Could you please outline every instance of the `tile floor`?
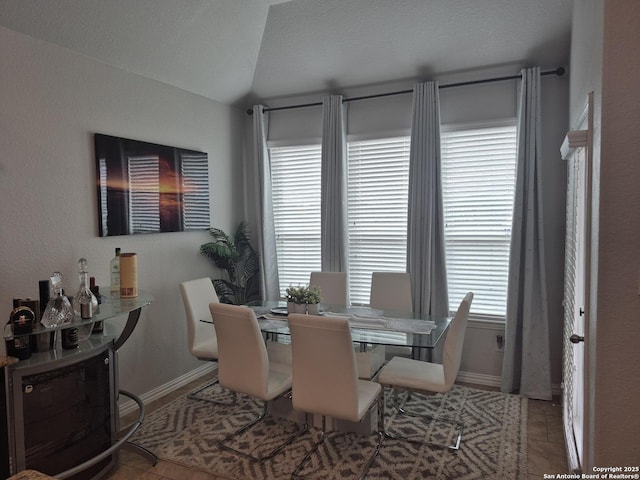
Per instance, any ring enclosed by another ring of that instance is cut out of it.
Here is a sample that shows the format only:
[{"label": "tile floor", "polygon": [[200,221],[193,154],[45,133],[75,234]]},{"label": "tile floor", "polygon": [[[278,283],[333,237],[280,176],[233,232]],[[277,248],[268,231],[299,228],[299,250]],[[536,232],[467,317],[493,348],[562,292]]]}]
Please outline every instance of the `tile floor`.
[{"label": "tile floor", "polygon": [[[559,401],[548,402],[544,401],[530,400],[528,411],[528,480],[542,479],[545,473],[568,473],[566,461],[566,454],[563,437],[561,410]],[[148,460],[130,451],[121,451],[118,467],[106,478],[110,480],[250,480],[248,479],[228,479],[160,460],[156,466],[152,466]],[[199,379],[146,406],[146,414],[194,388],[205,380]],[[123,418],[121,426],[126,426],[128,418]],[[477,388],[485,388],[477,385],[467,385]],[[512,480],[510,479],[492,479],[496,480]]]}]

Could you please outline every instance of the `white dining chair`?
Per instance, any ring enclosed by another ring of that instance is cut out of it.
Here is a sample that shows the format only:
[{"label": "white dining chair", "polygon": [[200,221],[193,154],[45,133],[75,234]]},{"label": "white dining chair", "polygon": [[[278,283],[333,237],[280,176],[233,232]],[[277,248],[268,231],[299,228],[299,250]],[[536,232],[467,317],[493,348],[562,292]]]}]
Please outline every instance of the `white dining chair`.
[{"label": "white dining chair", "polygon": [[[348,305],[347,272],[311,272],[309,286],[316,286],[320,288],[321,292],[321,303],[325,305],[337,305],[339,306]],[[378,346],[367,348],[367,351],[360,351],[357,347],[356,356],[359,378],[366,379],[370,379],[384,362],[385,348]]]},{"label": "white dining chair", "polygon": [[[372,272],[371,280],[370,299],[370,307],[387,311],[404,312],[413,312],[412,291],[410,274],[405,272]],[[411,357],[413,353],[411,347],[395,346],[386,346],[383,357],[388,358],[394,356],[402,356]]]},{"label": "white dining chair", "polygon": [[318,440],[293,472],[293,477],[300,478],[305,465],[325,440],[326,432],[326,416],[359,423],[374,406],[378,406],[378,440],[374,451],[364,466],[360,478],[364,477],[378,454],[382,439],[383,423],[384,394],[380,384],[358,378],[350,328],[348,319],[339,317],[293,314],[289,316],[293,362],[292,400],[294,409],[322,416],[322,428]]},{"label": "white dining chair", "polygon": [[346,272],[311,272],[310,276],[309,285],[320,288],[321,303],[332,305],[348,305],[347,278]]},{"label": "white dining chair", "polygon": [[[448,392],[452,387],[459,372],[470,307],[473,299],[473,293],[469,291],[462,301],[449,327],[444,345],[442,364],[427,362],[401,357],[393,357],[381,370],[377,378],[378,383],[397,389],[402,389],[429,394]],[[443,446],[456,450],[460,448],[463,426],[461,422],[445,418],[438,418],[434,420],[453,423],[458,428],[458,432],[455,442],[451,445],[443,445],[432,441],[428,444]],[[422,416],[433,421],[434,417]],[[401,409],[400,413],[407,413]]]},{"label": "white dining chair", "polygon": [[[203,322],[200,320],[210,320],[211,316],[209,307],[210,303],[219,301],[211,279],[207,277],[182,282],[179,286],[185,310],[187,326],[187,342],[190,353],[199,360],[218,361],[218,348],[216,330],[212,324]],[[215,379],[199,387],[188,394],[188,398],[218,402],[199,396],[199,393],[218,382],[217,377]]]},{"label": "white dining chair", "polygon": [[370,301],[370,307],[391,311],[406,312],[413,312],[413,307],[410,274],[405,272],[372,272],[371,280]]},{"label": "white dining chair", "polygon": [[291,389],[292,381],[291,363],[280,362],[270,358],[254,312],[249,307],[216,303],[211,303],[209,307],[216,329],[219,341],[218,374],[220,385],[234,392],[247,395],[264,402],[263,411],[257,418],[224,438],[220,443],[221,447],[252,459],[262,462],[272,457],[302,433],[300,429],[268,453],[257,457],[249,452],[233,448],[228,443],[264,419],[267,414],[267,403],[286,393]]}]

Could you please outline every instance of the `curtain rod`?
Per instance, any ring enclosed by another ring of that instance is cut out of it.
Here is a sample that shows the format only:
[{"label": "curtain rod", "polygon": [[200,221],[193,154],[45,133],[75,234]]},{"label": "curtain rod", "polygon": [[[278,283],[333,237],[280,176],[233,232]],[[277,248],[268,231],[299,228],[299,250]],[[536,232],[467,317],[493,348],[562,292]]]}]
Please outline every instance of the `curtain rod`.
[{"label": "curtain rod", "polygon": [[[441,89],[495,82],[516,79],[521,79],[521,75],[510,75],[512,76],[507,76],[484,79],[441,85],[438,87]],[[344,98],[342,103],[353,101],[391,96],[412,93],[414,89],[405,90],[369,95],[356,97]],[[322,106],[323,102],[313,102],[315,103],[310,103],[268,108],[264,108],[264,112],[283,110],[302,108],[316,106]],[[563,67],[556,68],[558,69],[541,72],[540,76],[553,75],[562,76],[566,72]],[[253,115],[253,109],[249,109],[245,112],[249,115]]]}]

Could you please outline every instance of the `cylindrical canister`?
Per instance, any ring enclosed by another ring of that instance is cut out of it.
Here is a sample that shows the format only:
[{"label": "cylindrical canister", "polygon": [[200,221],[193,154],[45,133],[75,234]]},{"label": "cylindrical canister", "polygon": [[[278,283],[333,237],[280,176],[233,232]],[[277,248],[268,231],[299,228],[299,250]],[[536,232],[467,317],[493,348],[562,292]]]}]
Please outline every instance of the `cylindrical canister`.
[{"label": "cylindrical canister", "polygon": [[134,253],[120,253],[120,294],[121,298],[132,298],[138,296],[137,265],[137,255]]}]

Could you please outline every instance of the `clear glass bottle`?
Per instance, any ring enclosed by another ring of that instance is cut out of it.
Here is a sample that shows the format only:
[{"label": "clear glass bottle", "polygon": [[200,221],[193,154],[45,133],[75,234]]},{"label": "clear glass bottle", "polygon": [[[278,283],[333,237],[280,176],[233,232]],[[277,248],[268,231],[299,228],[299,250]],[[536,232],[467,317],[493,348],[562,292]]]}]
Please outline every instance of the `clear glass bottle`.
[{"label": "clear glass bottle", "polygon": [[75,314],[84,320],[92,318],[98,307],[98,302],[96,297],[91,291],[89,287],[89,277],[87,269],[87,260],[84,258],[80,258],[78,262],[80,287],[73,299],[73,309]]},{"label": "clear glass bottle", "polygon": [[68,298],[63,295],[62,279],[63,277],[60,272],[54,272],[50,278],[54,294],[49,300],[41,318],[41,324],[49,328],[61,325],[72,323],[74,318],[74,312],[71,304]]},{"label": "clear glass bottle", "polygon": [[121,249],[116,247],[115,252],[115,256],[110,262],[110,293],[112,297],[120,295],[120,255]]}]

